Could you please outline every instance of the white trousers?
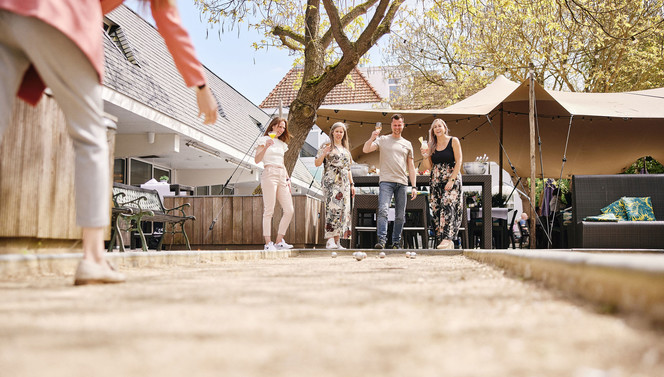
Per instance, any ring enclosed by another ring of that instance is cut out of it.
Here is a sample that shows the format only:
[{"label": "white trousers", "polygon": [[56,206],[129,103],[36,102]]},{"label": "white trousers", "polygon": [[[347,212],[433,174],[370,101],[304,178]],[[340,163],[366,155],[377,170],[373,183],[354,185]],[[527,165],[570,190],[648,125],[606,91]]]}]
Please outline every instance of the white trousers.
[{"label": "white trousers", "polygon": [[[108,225],[110,221],[109,206],[110,197],[109,186],[109,158],[106,131],[103,121],[103,105],[98,75],[88,59],[72,41],[55,28],[35,18],[22,16],[6,11],[0,10],[0,143],[4,133],[8,128],[16,95],[23,77],[30,64],[33,64],[44,82],[52,91],[55,99],[65,115],[69,134],[72,138],[75,152],[75,181],[77,224],[83,227],[100,227]],[[25,128],[30,124],[23,124]]]},{"label": "white trousers", "polygon": [[263,236],[267,237],[271,236],[271,231],[272,219],[277,199],[283,210],[283,214],[278,227],[278,234],[285,235],[294,213],[294,208],[292,198],[287,180],[288,176],[284,166],[267,165],[262,173],[261,180],[261,186],[263,194],[264,209],[263,216]]}]

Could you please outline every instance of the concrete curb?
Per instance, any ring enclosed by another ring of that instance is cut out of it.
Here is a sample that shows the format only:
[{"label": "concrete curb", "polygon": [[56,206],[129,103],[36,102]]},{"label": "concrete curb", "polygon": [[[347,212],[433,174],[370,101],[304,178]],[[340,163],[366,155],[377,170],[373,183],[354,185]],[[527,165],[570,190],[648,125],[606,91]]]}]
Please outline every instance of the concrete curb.
[{"label": "concrete curb", "polygon": [[[188,265],[229,261],[289,258],[293,252],[289,250],[266,251],[262,250],[233,250],[211,251],[205,251],[177,251],[119,252],[107,253],[106,257],[121,270],[124,267],[154,267],[168,265]],[[49,275],[72,276],[82,256],[82,253],[66,253],[64,254],[8,254],[0,255],[0,280],[17,279],[35,276],[45,276]]]},{"label": "concrete curb", "polygon": [[501,268],[513,275],[542,282],[548,287],[558,289],[589,301],[607,306],[606,310],[637,314],[658,323],[664,323],[664,254],[602,254],[568,251],[555,251],[465,250],[464,255],[469,258]]}]

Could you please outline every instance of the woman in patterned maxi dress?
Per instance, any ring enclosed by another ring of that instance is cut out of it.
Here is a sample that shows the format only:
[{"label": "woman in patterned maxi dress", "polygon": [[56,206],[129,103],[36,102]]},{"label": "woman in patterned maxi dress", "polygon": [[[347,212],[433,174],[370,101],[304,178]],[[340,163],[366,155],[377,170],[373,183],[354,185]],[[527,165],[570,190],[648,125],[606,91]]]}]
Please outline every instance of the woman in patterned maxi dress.
[{"label": "woman in patterned maxi dress", "polygon": [[430,128],[428,145],[421,148],[421,152],[424,158],[423,165],[431,167],[430,180],[430,206],[432,211],[435,230],[437,240],[441,240],[437,247],[439,249],[453,249],[462,219],[462,183],[460,169],[462,162],[462,151],[458,138],[449,136],[447,124],[441,119],[435,119]]},{"label": "woman in patterned maxi dress", "polygon": [[315,158],[315,166],[319,166],[324,163],[324,172],[322,180],[325,202],[325,238],[329,239],[326,245],[328,249],[342,249],[340,238],[347,239],[351,236],[351,196],[355,196],[355,191],[350,168],[352,161],[345,124],[337,121],[331,128],[330,133],[330,143],[322,145]]}]

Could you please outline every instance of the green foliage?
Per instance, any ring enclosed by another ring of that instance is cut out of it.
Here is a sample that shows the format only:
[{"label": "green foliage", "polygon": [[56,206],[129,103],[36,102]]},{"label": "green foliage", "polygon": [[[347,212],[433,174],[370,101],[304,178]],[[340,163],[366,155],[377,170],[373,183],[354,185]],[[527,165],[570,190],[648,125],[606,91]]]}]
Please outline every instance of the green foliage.
[{"label": "green foliage", "polygon": [[636,161],[628,168],[622,173],[627,174],[642,174],[646,172],[650,174],[664,174],[664,166],[656,160],[650,156],[646,156],[641,158]]},{"label": "green foliage", "polygon": [[595,92],[615,92],[653,88],[664,86],[664,0],[643,1],[621,0],[591,2],[559,0],[533,0],[529,1],[503,0],[476,1],[460,0],[436,1],[426,0],[415,4],[409,3],[408,16],[391,35],[389,64],[398,67],[397,77],[406,78],[404,85],[409,96],[396,100],[401,105],[405,103],[411,108],[443,107],[466,96],[501,74],[515,81],[521,81],[527,77],[529,63],[534,63],[537,80],[548,89]]},{"label": "green foliage", "polygon": [[492,207],[499,208],[505,208],[506,206],[507,195],[503,194],[502,196],[498,193],[492,195]]},{"label": "green foliage", "polygon": [[[571,180],[567,179],[562,179],[558,180],[554,180],[553,183],[554,187],[560,190],[560,202],[567,205],[571,205],[571,202],[568,203],[568,199],[570,192]],[[535,195],[535,202],[537,206],[541,206],[541,199],[544,187],[544,183],[547,179],[536,178]],[[530,183],[530,177],[526,181],[529,188]]]}]

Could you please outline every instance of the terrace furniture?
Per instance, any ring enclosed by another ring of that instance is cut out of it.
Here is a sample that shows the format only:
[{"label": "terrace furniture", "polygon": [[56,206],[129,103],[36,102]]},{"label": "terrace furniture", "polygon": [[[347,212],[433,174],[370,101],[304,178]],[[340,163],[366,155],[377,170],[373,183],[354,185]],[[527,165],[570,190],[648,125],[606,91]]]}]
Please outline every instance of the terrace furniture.
[{"label": "terrace furniture", "polygon": [[[574,246],[580,248],[642,249],[664,249],[664,175],[660,174],[646,175],[633,175],[621,174],[619,175],[576,175],[572,177],[572,197],[573,215],[572,219]],[[651,199],[656,221],[633,221],[603,222],[583,221],[585,217],[599,215],[600,210],[623,196],[628,197],[650,197]]]},{"label": "terrace furniture", "polygon": [[[147,251],[147,245],[141,224],[145,221],[164,222],[164,234],[182,234],[188,250],[191,250],[189,240],[184,228],[185,222],[189,220],[195,220],[195,216],[186,215],[184,208],[189,206],[189,202],[171,209],[165,209],[157,191],[122,184],[114,183],[113,188],[113,202],[111,238],[108,251],[112,251],[117,237],[121,239],[120,234],[121,230],[132,232],[139,232],[142,250]],[[126,221],[130,226],[126,229],[121,229],[120,220]],[[161,251],[163,240],[162,235],[156,249]],[[124,252],[124,245],[120,240],[120,249]]]}]

